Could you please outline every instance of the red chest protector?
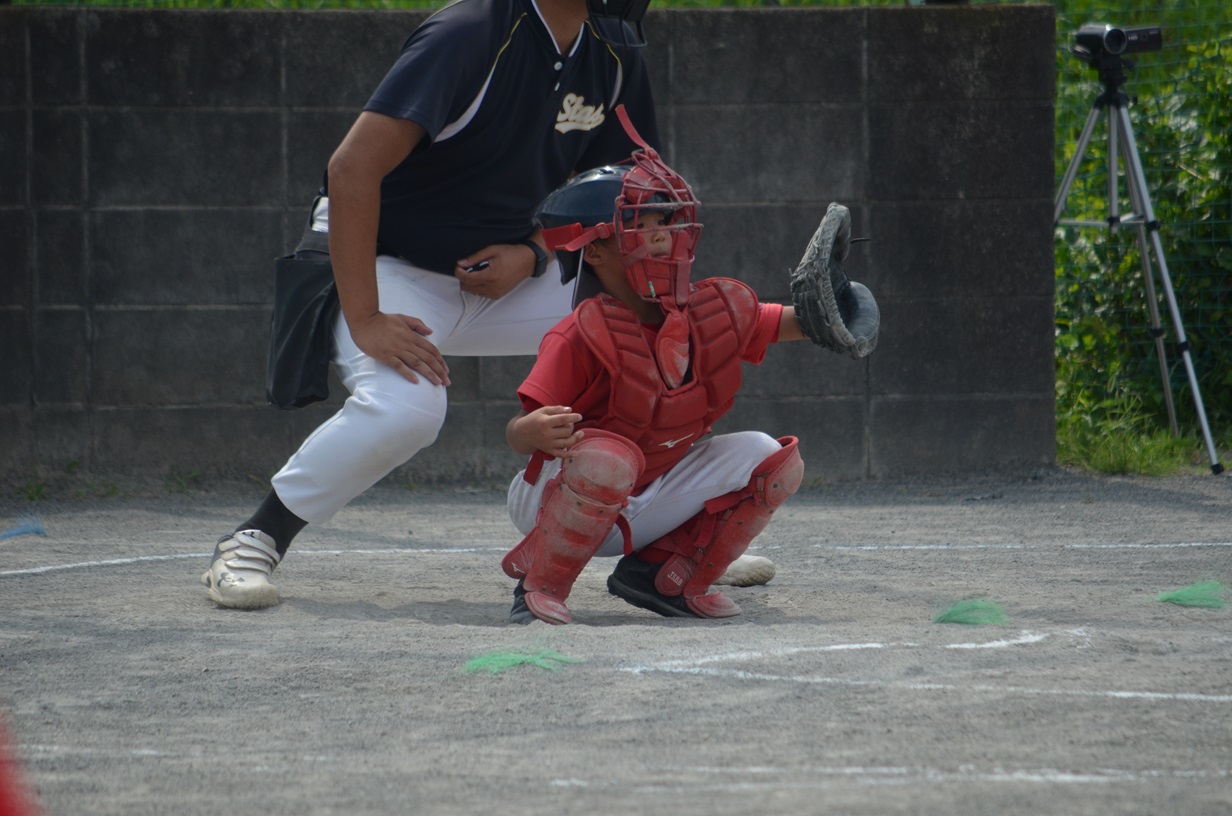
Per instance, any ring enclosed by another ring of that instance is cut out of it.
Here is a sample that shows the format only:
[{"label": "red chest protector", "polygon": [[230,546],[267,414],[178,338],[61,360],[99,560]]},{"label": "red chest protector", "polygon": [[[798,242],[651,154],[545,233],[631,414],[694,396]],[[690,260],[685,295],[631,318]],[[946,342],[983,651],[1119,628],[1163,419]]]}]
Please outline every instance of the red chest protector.
[{"label": "red chest protector", "polygon": [[695,284],[684,311],[689,323],[691,374],[681,386],[670,390],[663,380],[639,320],[631,309],[606,294],[581,303],[575,316],[583,338],[609,374],[612,386],[607,412],[603,417],[581,423],[581,427],[597,427],[614,432],[634,441],[645,455],[646,467],[636,485],[637,490],[674,466],[731,406],[742,382],[741,355],[753,336],[758,316],[758,301],[752,289],[738,281],[723,278],[705,280]]}]

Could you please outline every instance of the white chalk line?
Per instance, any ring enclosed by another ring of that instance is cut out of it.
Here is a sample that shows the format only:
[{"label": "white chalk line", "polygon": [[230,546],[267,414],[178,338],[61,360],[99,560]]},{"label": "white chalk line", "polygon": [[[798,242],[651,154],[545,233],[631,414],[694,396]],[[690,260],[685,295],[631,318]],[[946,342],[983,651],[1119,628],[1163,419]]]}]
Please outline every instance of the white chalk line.
[{"label": "white chalk line", "polygon": [[[884,544],[854,545],[830,544],[820,541],[810,543],[811,548],[841,551],[914,551],[1015,550],[1034,549],[1043,551],[1052,545],[1046,543],[1038,544],[1007,543],[979,544]],[[1153,550],[1232,547],[1232,542],[1174,542],[1170,543],[1119,543],[1097,544],[1063,543],[1056,545],[1061,549],[1096,550]]]},{"label": "white chalk line", "polygon": [[[1128,783],[1167,780],[1224,780],[1232,778],[1232,770],[1219,768],[1190,770],[1098,768],[1083,772],[1058,770],[1049,768],[1011,769],[995,766],[984,769],[971,765],[962,765],[954,769],[894,766],[817,766],[787,768],[764,766],[736,767],[680,766],[659,767],[660,772],[674,776],[691,775],[723,778],[706,780],[705,789],[729,791],[820,787],[835,779],[851,779],[861,784],[1014,783],[1086,784]],[[22,746],[21,752],[33,761],[42,756],[101,756],[111,759],[126,757],[132,759],[205,759],[214,755],[203,750],[166,750],[150,748],[97,747],[35,744]],[[558,788],[618,788],[633,793],[688,793],[696,788],[677,783],[669,785],[645,784],[629,786],[628,780],[607,778],[596,780],[572,777],[552,779],[548,784]],[[295,758],[297,762],[329,764],[336,759],[328,755],[303,755]],[[795,777],[805,781],[790,782]]]},{"label": "white chalk line", "polygon": [[[1049,637],[1049,635],[1024,631],[1018,638],[1009,640],[1005,639],[980,643],[969,643],[949,644],[942,647],[949,649],[974,649],[997,648],[1006,648],[1011,646],[1026,645],[1041,642]],[[1071,630],[1068,634],[1079,636],[1085,636],[1085,632],[1081,630]]]},{"label": "white chalk line", "polygon": [[[21,745],[20,752],[30,757],[45,755],[100,755],[108,758],[117,757],[125,757],[137,759],[151,758],[162,759],[206,759],[218,756],[217,752],[202,749],[194,750],[166,750],[150,748],[140,748],[120,749],[113,747],[68,746],[55,744],[49,745]],[[325,755],[300,755],[290,758],[297,762],[311,762],[328,763],[337,762],[336,757]]]},{"label": "white chalk line", "polygon": [[[51,573],[79,569],[96,568],[185,559],[208,559],[208,553],[157,555],[79,562],[0,571],[0,578]],[[424,548],[295,550],[296,556],[335,555],[470,554],[507,551],[506,547]],[[953,545],[948,544],[910,545],[832,545],[816,543],[807,546],[838,551],[919,550],[1019,550],[1029,548],[1041,549],[1047,545],[989,544]],[[1216,547],[1232,547],[1232,542],[1182,542],[1178,543],[1136,544],[1062,544],[1062,549],[1166,549]],[[778,546],[772,549],[789,549],[785,546]]]},{"label": "white chalk line", "polygon": [[[126,558],[70,563],[0,571],[0,578],[15,576],[44,574],[72,570],[129,565],[139,563],[156,562],[189,559],[199,559],[208,566],[209,553],[199,553],[164,555],[137,556]],[[506,552],[501,548],[394,548],[384,549],[293,550],[297,556],[331,555],[335,556],[355,554],[359,555],[416,554],[445,554],[466,553],[470,554],[494,551]]]},{"label": "white chalk line", "polygon": [[[933,647],[925,647],[921,644],[912,642],[883,643],[877,642],[851,643],[787,647],[768,652],[763,650],[734,652],[680,660],[664,661],[649,667],[626,668],[622,670],[634,672],[696,667],[708,664],[762,660],[807,653],[871,650],[932,648],[961,649],[1005,648],[1038,643],[1050,638],[1050,634],[1023,631],[1018,638],[1007,640],[946,644]],[[1086,640],[1088,636],[1084,627],[1061,632],[1072,640],[1081,639]]]},{"label": "white chalk line", "polygon": [[[1138,783],[1165,780],[1225,780],[1232,777],[1232,770],[1218,768],[1197,770],[1125,769],[1099,768],[1084,772],[1066,771],[1048,768],[1028,769],[1009,769],[996,766],[984,769],[964,764],[956,769],[921,767],[812,766],[804,768],[745,767],[721,768],[699,767],[664,767],[663,771],[677,777],[688,774],[723,778],[705,782],[707,791],[743,791],[821,788],[837,780],[849,779],[864,785],[1015,783],[1080,784]],[[645,784],[629,787],[627,781],[610,779],[589,780],[574,778],[553,779],[549,784],[561,788],[604,788],[615,787],[641,794],[687,793],[695,789],[679,784]]]},{"label": "white chalk line", "polygon": [[[864,650],[925,648],[919,644],[907,642],[891,644],[872,642],[791,647],[773,650],[733,652],[690,659],[665,661],[654,664],[620,668],[619,671],[635,674],[670,673],[765,682],[782,682],[806,685],[825,685],[882,688],[921,692],[974,692],[1017,695],[1171,702],[1232,703],[1232,695],[1143,691],[1040,688],[981,684],[965,685],[934,683],[895,682],[810,675],[785,675],[732,668],[709,668],[709,664],[769,660],[803,653]],[[931,647],[943,649],[998,649],[1039,644],[1053,635],[1024,631],[1016,638],[982,642],[943,644]],[[1059,633],[1082,643],[1090,641],[1084,628]]]},{"label": "white chalk line", "polygon": [[875,687],[919,691],[956,692],[964,693],[979,692],[1006,694],[1154,701],[1220,703],[1232,703],[1232,695],[1216,695],[1188,693],[1056,689],[987,685],[961,685],[930,683],[888,683],[883,681],[798,675],[790,676],[730,669],[711,669],[696,667],[641,666],[620,670],[632,673],[663,672],[745,680],[795,683],[806,685],[831,685],[857,687]]}]

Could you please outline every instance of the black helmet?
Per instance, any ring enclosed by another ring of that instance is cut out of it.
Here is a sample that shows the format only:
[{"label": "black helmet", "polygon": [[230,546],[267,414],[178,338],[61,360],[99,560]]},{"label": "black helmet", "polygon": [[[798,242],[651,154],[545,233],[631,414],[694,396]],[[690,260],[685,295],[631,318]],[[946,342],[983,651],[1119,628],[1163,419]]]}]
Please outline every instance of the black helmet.
[{"label": "black helmet", "polygon": [[[541,229],[551,229],[576,224],[586,227],[613,222],[617,199],[622,193],[624,179],[630,168],[626,165],[609,165],[588,170],[575,176],[545,198],[534,213],[534,222]],[[555,253],[561,267],[562,284],[572,280],[580,271],[581,249],[572,251],[558,249]]]}]

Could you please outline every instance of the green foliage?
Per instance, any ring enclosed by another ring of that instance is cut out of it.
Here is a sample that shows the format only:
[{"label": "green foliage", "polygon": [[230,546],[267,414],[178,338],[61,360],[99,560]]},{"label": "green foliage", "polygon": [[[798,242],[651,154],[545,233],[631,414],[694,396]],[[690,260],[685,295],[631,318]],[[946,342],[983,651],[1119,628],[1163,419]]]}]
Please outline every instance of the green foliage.
[{"label": "green foliage", "polygon": [[[1163,476],[1209,466],[1204,441],[1195,430],[1174,437],[1166,425],[1162,425],[1154,411],[1144,406],[1143,398],[1133,390],[1138,386],[1119,379],[1115,374],[1098,384],[1084,376],[1085,384],[1075,385],[1074,381],[1058,379],[1057,458],[1061,465],[1084,468],[1104,473]],[[1059,352],[1057,360],[1067,359]]]},{"label": "green foliage", "polygon": [[39,481],[31,481],[21,487],[21,493],[24,499],[31,502],[45,500],[49,497],[46,483]]},{"label": "green foliage", "polygon": [[[1137,7],[1123,0],[1111,8],[1083,0],[1058,2],[1057,179],[1061,179],[1076,150],[1081,127],[1102,87],[1094,70],[1068,53],[1073,33],[1084,22],[1106,22],[1121,26],[1161,25],[1166,42],[1162,52],[1135,54],[1124,88],[1131,96],[1130,118],[1156,219],[1161,223],[1159,235],[1207,416],[1213,430],[1232,424],[1232,131],[1232,37],[1229,11],[1212,0],[1192,0]],[[1166,338],[1167,382],[1185,438],[1178,443],[1158,431],[1167,427],[1165,382],[1151,329],[1149,291],[1134,230],[1060,228],[1057,232],[1056,344],[1059,458],[1114,472],[1147,472],[1177,468],[1178,450],[1202,447],[1188,375],[1176,346],[1176,326],[1157,270],[1150,283]],[[1106,117],[1102,115],[1066,204],[1065,217],[1099,219],[1108,216]],[[1118,156],[1121,215],[1132,212],[1122,160]]]},{"label": "green foliage", "polygon": [[1195,467],[1195,452],[1202,450],[1202,442],[1193,436],[1173,437],[1166,428],[1161,428],[1152,416],[1142,411],[1138,397],[1114,391],[1112,396],[1095,401],[1078,400],[1068,412],[1058,416],[1057,433],[1057,453],[1059,464],[1087,468],[1103,473],[1160,476],[1177,473]]},{"label": "green foliage", "polygon": [[164,483],[165,487],[168,492],[184,494],[194,487],[199,486],[202,480],[202,473],[198,471],[187,472],[173,471],[168,473]]}]

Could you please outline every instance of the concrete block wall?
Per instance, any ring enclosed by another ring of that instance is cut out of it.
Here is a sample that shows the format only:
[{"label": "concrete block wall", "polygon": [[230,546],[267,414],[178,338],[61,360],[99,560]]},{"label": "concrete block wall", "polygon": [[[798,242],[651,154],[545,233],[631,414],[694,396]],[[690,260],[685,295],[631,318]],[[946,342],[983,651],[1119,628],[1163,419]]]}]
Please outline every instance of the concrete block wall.
[{"label": "concrete block wall", "polygon": [[[745,278],[768,300],[786,300],[788,275],[830,200],[852,207],[856,235],[872,238],[852,250],[851,273],[874,289],[883,312],[883,336],[875,355],[858,363],[798,343],[773,349],[765,366],[747,369],[745,394],[719,430],[750,428],[800,436],[810,481],[1043,465],[1055,460],[1053,353],[1053,10],[1051,4],[858,9],[653,10],[646,18],[666,156],[693,184],[704,205],[699,273]],[[328,157],[423,12],[266,12],[0,8],[0,468],[0,478],[16,483],[64,472],[269,477],[312,429],[342,403],[340,385],[329,402],[294,412],[276,411],[263,402],[273,258],[292,248]],[[389,478],[409,482],[504,482],[521,464],[504,446],[503,427],[531,358],[452,359],[451,413],[438,444]]]}]

